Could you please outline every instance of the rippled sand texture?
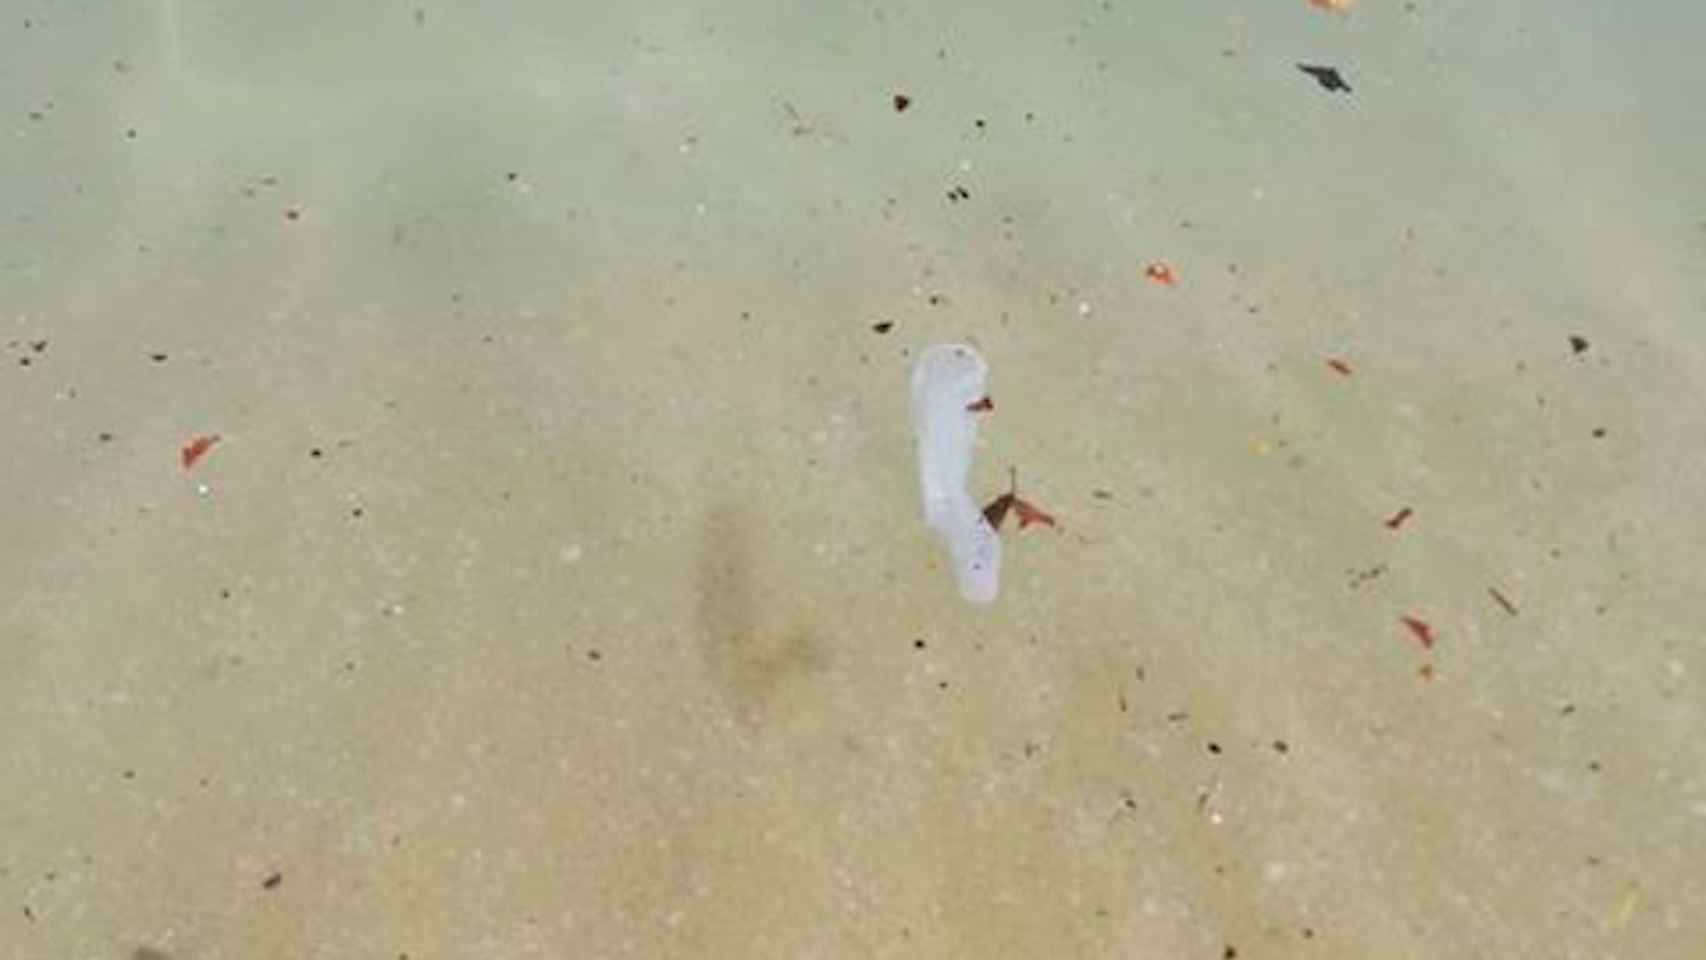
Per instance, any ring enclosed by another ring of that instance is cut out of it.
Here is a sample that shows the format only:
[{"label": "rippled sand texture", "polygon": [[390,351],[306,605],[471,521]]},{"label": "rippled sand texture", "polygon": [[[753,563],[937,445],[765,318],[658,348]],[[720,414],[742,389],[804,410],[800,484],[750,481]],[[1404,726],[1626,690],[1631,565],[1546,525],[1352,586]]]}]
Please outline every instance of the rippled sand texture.
[{"label": "rippled sand texture", "polygon": [[[1296,2],[973,4],[87,4],[30,0],[0,23],[0,411],[0,956],[143,959],[588,957],[1695,958],[1706,939],[1706,655],[1701,647],[1706,353],[1706,122],[1698,105],[1700,6],[1365,1],[1343,15]],[[1059,524],[1004,525],[1000,599],[965,604],[921,512],[907,377],[918,348],[970,342],[992,370],[970,488],[980,505],[1011,489]],[[1349,90],[1330,89],[1298,66],[1333,68]]]}]

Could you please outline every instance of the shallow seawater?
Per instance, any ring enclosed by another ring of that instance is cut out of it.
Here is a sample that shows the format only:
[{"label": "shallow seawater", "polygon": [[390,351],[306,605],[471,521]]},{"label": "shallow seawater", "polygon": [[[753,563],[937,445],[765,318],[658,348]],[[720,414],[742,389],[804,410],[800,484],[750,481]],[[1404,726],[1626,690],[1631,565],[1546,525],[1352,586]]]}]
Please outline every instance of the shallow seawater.
[{"label": "shallow seawater", "polygon": [[[1706,938],[1706,762],[1700,584],[1706,488],[1706,124],[1700,121],[1699,6],[1363,1],[1341,14],[1296,2],[1193,4],[220,4],[35,2],[13,7],[0,31],[8,146],[0,154],[0,398],[8,459],[0,494],[0,956],[196,960],[221,957],[1693,957]],[[908,377],[922,349],[970,343],[990,365],[968,490],[979,506],[1011,492],[1057,523],[1003,523],[999,599],[967,604],[922,513]]]}]

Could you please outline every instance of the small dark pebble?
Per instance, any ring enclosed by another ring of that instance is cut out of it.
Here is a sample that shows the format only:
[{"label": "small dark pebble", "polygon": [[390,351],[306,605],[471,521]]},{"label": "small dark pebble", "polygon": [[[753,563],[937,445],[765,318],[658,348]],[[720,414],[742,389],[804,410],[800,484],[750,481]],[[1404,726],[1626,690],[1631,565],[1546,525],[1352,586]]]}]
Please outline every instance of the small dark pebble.
[{"label": "small dark pebble", "polygon": [[1215,754],[1217,755],[1222,753],[1222,747],[1217,742],[1211,741],[1207,743],[1207,749],[1211,754]]},{"label": "small dark pebble", "polygon": [[871,325],[871,329],[876,333],[881,334],[887,334],[895,327],[895,322],[884,320],[875,322]]},{"label": "small dark pebble", "polygon": [[913,640],[913,645],[915,649],[921,650],[925,649],[927,645],[925,640],[921,638]]},{"label": "small dark pebble", "polygon": [[267,876],[262,882],[263,889],[272,890],[278,888],[282,882],[282,873],[278,871],[274,871]]},{"label": "small dark pebble", "polygon": [[164,352],[153,352],[149,354],[149,359],[155,363],[165,363],[168,359],[168,354]]},{"label": "small dark pebble", "polygon": [[897,93],[893,95],[892,101],[893,107],[896,112],[904,112],[912,104],[912,98],[908,95],[901,93]]},{"label": "small dark pebble", "polygon": [[1588,350],[1590,345],[1587,339],[1578,335],[1573,335],[1569,337],[1569,344],[1574,354],[1580,354]]}]

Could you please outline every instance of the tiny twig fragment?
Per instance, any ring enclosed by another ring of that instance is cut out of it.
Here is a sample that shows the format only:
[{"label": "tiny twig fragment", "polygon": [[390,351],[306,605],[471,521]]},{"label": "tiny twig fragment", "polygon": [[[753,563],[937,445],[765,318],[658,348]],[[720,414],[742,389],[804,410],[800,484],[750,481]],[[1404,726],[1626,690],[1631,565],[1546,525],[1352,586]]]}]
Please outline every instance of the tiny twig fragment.
[{"label": "tiny twig fragment", "polygon": [[1504,611],[1508,615],[1514,617],[1518,615],[1518,608],[1510,599],[1495,586],[1490,585],[1487,589],[1490,596]]}]

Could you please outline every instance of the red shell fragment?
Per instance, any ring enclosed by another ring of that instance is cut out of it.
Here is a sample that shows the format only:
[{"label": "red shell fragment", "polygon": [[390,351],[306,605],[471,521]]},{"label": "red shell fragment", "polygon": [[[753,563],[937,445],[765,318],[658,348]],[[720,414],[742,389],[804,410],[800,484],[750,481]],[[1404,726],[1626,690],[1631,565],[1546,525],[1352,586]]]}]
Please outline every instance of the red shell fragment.
[{"label": "red shell fragment", "polygon": [[180,458],[182,469],[188,471],[220,441],[221,437],[217,434],[204,434],[193,437],[182,446],[180,452]]},{"label": "red shell fragment", "polygon": [[1400,620],[1411,632],[1424,649],[1432,649],[1435,641],[1435,634],[1430,624],[1419,618],[1405,614]]}]

